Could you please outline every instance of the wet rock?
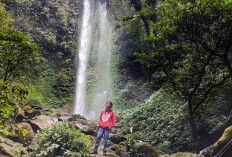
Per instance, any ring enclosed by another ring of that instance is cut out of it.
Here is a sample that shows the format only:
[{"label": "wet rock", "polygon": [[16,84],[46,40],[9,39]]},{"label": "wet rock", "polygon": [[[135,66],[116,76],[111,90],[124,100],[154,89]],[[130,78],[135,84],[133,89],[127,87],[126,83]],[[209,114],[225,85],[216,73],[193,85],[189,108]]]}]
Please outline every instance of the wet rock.
[{"label": "wet rock", "polygon": [[[19,122],[18,127],[13,127],[11,133],[11,135],[8,135],[7,138],[12,139],[14,141],[18,141],[22,143],[26,142],[25,141],[25,140],[28,141],[32,141],[32,140],[34,136],[34,132],[30,124],[23,122],[24,123],[20,123]],[[24,128],[25,129],[26,129],[28,133],[24,136],[22,132]]]},{"label": "wet rock", "polygon": [[26,135],[24,138],[28,141],[32,141],[32,140],[34,136],[34,132],[30,124],[28,123],[22,122],[24,123],[19,123],[19,128],[22,129],[26,129],[28,133]]},{"label": "wet rock", "polygon": [[58,116],[58,121],[67,121],[73,117],[71,116],[60,116],[59,118]]},{"label": "wet rock", "polygon": [[51,117],[49,116],[42,115],[35,117],[27,122],[31,125],[31,126],[33,130],[35,133],[39,130],[41,130],[47,127],[49,127],[56,123],[57,121],[58,123],[58,118]]},{"label": "wet rock", "polygon": [[12,141],[6,138],[4,138],[0,136],[0,156],[3,156],[1,157],[5,156],[12,157],[19,156],[24,154],[28,154],[28,153],[25,148],[24,148],[22,144],[15,142]]},{"label": "wet rock", "polygon": [[80,122],[74,122],[74,124],[76,127],[76,129],[80,129],[82,133],[86,134],[87,135],[94,135],[92,136],[96,135],[96,130],[92,128],[89,124],[84,124]]}]

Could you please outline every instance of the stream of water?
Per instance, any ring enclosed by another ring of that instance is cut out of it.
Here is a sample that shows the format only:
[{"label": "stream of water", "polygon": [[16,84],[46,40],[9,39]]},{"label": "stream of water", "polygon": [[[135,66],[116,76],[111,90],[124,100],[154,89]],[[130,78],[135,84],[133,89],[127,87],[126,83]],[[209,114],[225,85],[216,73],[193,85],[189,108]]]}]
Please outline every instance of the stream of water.
[{"label": "stream of water", "polygon": [[81,31],[80,35],[79,52],[79,62],[77,74],[77,79],[76,86],[75,97],[74,114],[79,114],[84,115],[85,105],[85,98],[86,78],[86,73],[88,61],[88,54],[89,46],[89,42],[91,38],[91,28],[90,17],[91,11],[90,2],[89,0],[85,0],[84,3],[84,9],[83,13]]},{"label": "stream of water", "polygon": [[[113,42],[112,41],[112,27],[107,17],[107,7],[106,2],[93,0],[91,4],[90,0],[84,0],[84,12],[82,16],[82,22],[79,49],[79,62],[77,74],[77,78],[74,110],[74,114],[79,114],[84,116],[88,119],[98,117],[98,115],[103,108],[105,108],[105,103],[110,99],[111,91],[111,76],[110,72],[111,60],[111,54]],[[94,73],[91,79],[93,80],[88,79],[88,69],[90,72],[92,67]],[[94,58],[93,65],[89,65],[89,61],[91,57]],[[88,83],[93,81],[94,79],[94,84],[91,88]],[[91,10],[91,8],[96,10]],[[91,28],[91,24],[93,25]]]}]

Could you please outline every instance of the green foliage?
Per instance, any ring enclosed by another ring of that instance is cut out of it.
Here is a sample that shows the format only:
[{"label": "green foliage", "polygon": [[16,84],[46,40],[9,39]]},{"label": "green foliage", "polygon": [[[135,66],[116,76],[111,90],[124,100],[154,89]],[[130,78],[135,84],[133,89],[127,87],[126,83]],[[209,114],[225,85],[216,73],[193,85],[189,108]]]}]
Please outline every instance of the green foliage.
[{"label": "green foliage", "polygon": [[9,23],[13,22],[13,20],[10,13],[5,10],[5,6],[0,0],[0,29],[2,29],[8,26],[9,24]]},{"label": "green foliage", "polygon": [[81,153],[78,155],[83,156],[88,152],[89,152],[90,148],[88,144],[89,140],[89,136],[87,136],[81,133],[80,130],[76,130],[74,125],[70,123],[66,122],[59,122],[55,124],[50,128],[48,128],[36,134],[34,144],[34,148],[33,156],[38,157],[42,157],[49,156],[53,157],[58,156],[66,156],[66,157],[74,155],[74,153]]},{"label": "green foliage", "polygon": [[[0,81],[0,119],[1,117],[0,124],[0,129],[4,129],[4,134],[6,135],[10,134],[9,129],[12,127],[8,124],[15,124],[14,119],[12,119],[13,112],[24,100],[26,95],[28,95],[28,88],[23,86],[20,84],[4,82],[1,79]],[[10,117],[11,115],[11,119]],[[23,132],[24,134],[24,131]]]},{"label": "green foliage", "polygon": [[[146,36],[140,36],[140,40],[142,44],[142,51],[135,53],[142,64],[143,64],[153,72],[150,76],[153,85],[159,84],[165,86],[167,91],[175,93],[181,99],[188,103],[188,119],[192,129],[192,135],[196,140],[198,137],[198,127],[195,121],[195,118],[200,115],[200,111],[204,104],[209,100],[213,93],[219,92],[218,88],[222,88],[224,84],[228,82],[228,80],[232,75],[232,59],[229,53],[232,41],[232,34],[231,17],[232,3],[228,0],[220,1],[216,0],[210,1],[211,0],[187,1],[181,1],[168,0],[166,1],[157,1],[156,10],[153,10],[154,5],[149,2],[147,8],[142,8],[138,13],[133,16],[133,21],[140,18],[143,22],[146,29]],[[122,16],[120,21],[130,21],[130,18],[125,18]],[[156,17],[154,21],[151,16]]]},{"label": "green foliage", "polygon": [[143,104],[141,104],[135,108],[127,110],[119,115],[123,119],[125,119],[120,122],[123,124],[129,122],[129,126],[132,126],[134,131],[141,131],[145,134],[141,139],[147,141],[151,141],[155,145],[163,143],[164,148],[160,145],[159,149],[168,153],[178,151],[193,150],[194,144],[191,137],[191,129],[188,123],[187,118],[187,114],[186,112],[187,108],[186,104],[182,101],[178,101],[174,95],[167,94],[162,90],[156,92]]},{"label": "green foliage", "polygon": [[30,68],[31,73],[30,77],[25,77],[23,81],[31,86],[35,87],[34,93],[30,94],[30,102],[35,102],[39,105],[54,107],[59,107],[65,105],[72,105],[75,84],[76,56],[76,47],[78,32],[78,22],[79,14],[81,10],[81,5],[82,1],[77,1],[71,0],[64,4],[63,2],[54,0],[40,2],[32,0],[33,1],[19,1],[12,4],[9,8],[14,14],[15,22],[13,23],[15,27],[31,35],[33,40],[40,44],[43,48],[43,53],[40,54],[40,62]]},{"label": "green foliage", "polygon": [[[17,77],[18,79],[25,75],[29,71],[30,67],[37,59],[37,53],[40,49],[38,45],[32,42],[30,36],[24,34],[16,29],[11,28],[9,25],[12,24],[13,20],[10,13],[4,9],[6,8],[1,2],[7,3],[9,1],[1,1],[0,4],[0,64],[0,122],[0,129],[3,129],[3,133],[6,135],[10,134],[9,130],[13,128],[15,123],[14,118],[14,114],[18,111],[14,109],[17,109],[21,104],[25,103],[26,97],[29,93],[29,88],[24,86],[20,83],[19,79],[15,82]],[[23,137],[28,132],[24,129],[18,129],[20,134],[21,133]]]},{"label": "green foliage", "polygon": [[30,36],[26,35],[25,35],[21,32],[15,29],[9,29],[1,33],[2,38],[0,41],[0,62],[1,62],[0,66],[0,70],[3,74],[2,76],[1,74],[1,79],[4,79],[4,81],[15,79],[17,76],[21,76],[26,74],[30,67],[31,63],[33,63],[37,60],[37,56],[36,55],[39,50],[39,49],[38,45],[32,42],[30,42]]}]

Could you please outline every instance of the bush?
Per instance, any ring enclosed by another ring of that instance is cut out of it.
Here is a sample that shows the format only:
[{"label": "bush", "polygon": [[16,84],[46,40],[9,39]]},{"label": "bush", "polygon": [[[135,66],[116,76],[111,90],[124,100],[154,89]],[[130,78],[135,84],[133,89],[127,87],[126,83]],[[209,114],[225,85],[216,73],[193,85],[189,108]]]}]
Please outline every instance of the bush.
[{"label": "bush", "polygon": [[34,148],[33,156],[36,157],[45,157],[45,156],[53,157],[62,156],[60,157],[66,156],[64,157],[74,156],[74,154],[80,156],[85,156],[86,153],[90,151],[90,146],[88,145],[89,137],[89,136],[85,135],[80,132],[80,130],[76,130],[74,125],[68,122],[59,122],[55,124],[50,128],[46,129],[36,134],[34,144]]}]

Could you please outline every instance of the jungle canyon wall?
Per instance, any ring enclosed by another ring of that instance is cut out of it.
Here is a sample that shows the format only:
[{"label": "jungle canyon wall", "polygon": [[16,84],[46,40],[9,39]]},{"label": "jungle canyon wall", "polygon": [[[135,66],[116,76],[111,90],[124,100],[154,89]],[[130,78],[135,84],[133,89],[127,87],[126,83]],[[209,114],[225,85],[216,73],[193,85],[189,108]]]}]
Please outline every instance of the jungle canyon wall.
[{"label": "jungle canyon wall", "polygon": [[[28,104],[56,107],[67,106],[73,106],[75,90],[76,70],[78,63],[78,47],[81,24],[81,17],[83,10],[83,0],[73,0],[59,1],[53,0],[33,1],[27,1],[15,2],[9,5],[8,9],[13,12],[15,21],[14,26],[27,34],[31,35],[33,40],[43,47],[42,53],[39,54],[40,60],[35,66],[31,68],[31,77],[24,77],[24,82],[35,89],[30,95]],[[100,108],[104,107],[106,100],[110,99],[118,105],[114,108],[122,108],[132,106],[144,100],[149,94],[146,87],[143,85],[145,81],[142,78],[141,72],[139,64],[134,62],[136,58],[132,55],[136,48],[130,40],[125,29],[114,31],[115,26],[120,22],[114,19],[122,14],[129,14],[130,12],[127,1],[116,0],[114,1],[107,1],[105,8],[108,12],[108,19],[100,18],[99,10],[104,8],[100,8],[99,5],[95,5],[91,24],[94,29],[92,33],[93,38],[90,44],[90,57],[88,61],[87,84],[87,93],[86,97],[87,103],[87,107],[92,108],[98,104],[102,104]],[[111,78],[104,73],[105,77],[98,75],[99,71],[110,71]],[[111,82],[111,87],[103,87],[108,90],[103,91],[102,87],[105,82]],[[99,25],[104,25],[108,28],[105,33],[101,33],[100,29],[105,29]],[[107,97],[102,97],[100,94],[106,91],[108,91]],[[100,43],[93,41],[102,41],[101,44],[109,46],[104,48],[100,46]],[[108,57],[103,52],[112,49],[112,53],[108,53]],[[97,4],[100,1],[91,1]],[[111,38],[106,35],[111,33]],[[98,69],[94,66],[98,64]],[[101,15],[104,12],[100,11]]]}]

